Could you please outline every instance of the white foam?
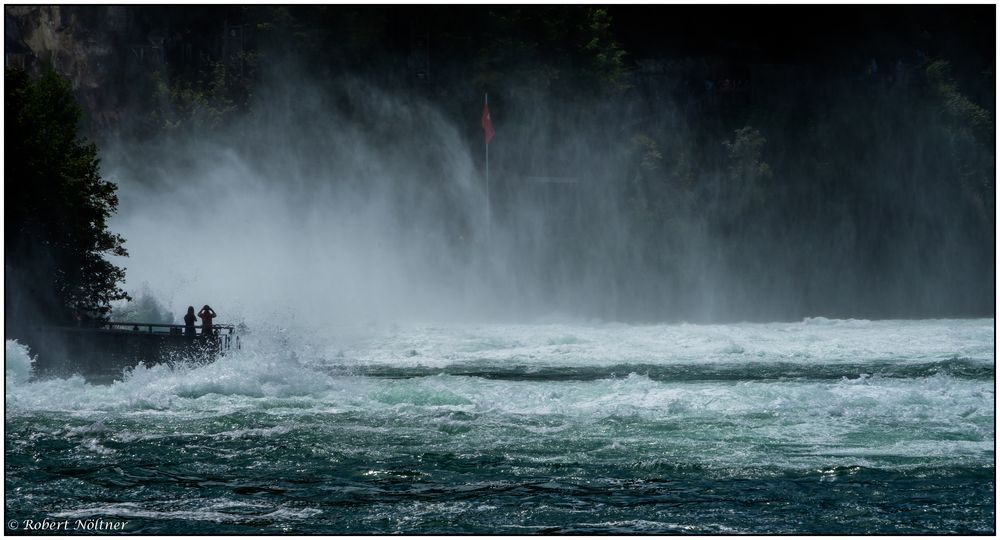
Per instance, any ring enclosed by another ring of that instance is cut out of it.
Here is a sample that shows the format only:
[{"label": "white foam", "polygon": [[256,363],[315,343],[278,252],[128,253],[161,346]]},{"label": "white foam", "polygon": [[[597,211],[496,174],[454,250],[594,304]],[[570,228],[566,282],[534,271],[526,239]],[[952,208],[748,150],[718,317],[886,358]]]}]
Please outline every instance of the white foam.
[{"label": "white foam", "polygon": [[161,511],[147,509],[133,503],[121,503],[79,508],[74,510],[54,512],[53,517],[76,519],[84,519],[96,516],[104,518],[120,518],[153,520],[176,519],[191,521],[208,521],[224,523],[236,523],[268,519],[278,521],[307,519],[323,512],[319,509],[311,508],[298,508],[294,509],[281,507],[267,513],[254,513],[248,514],[224,512],[235,508],[261,508],[257,505],[236,504],[224,500],[210,505],[206,509]]},{"label": "white foam", "polygon": [[994,324],[992,319],[966,320],[891,321],[828,320],[809,319],[799,323],[712,325],[543,324],[539,325],[416,325],[382,330],[365,338],[354,338],[351,343],[338,343],[319,355],[321,361],[337,364],[443,367],[456,364],[587,366],[626,364],[672,364],[730,362],[740,358],[757,361],[835,363],[880,360],[907,362],[947,359],[957,357],[993,364]]},{"label": "white foam", "polygon": [[187,409],[204,410],[218,410],[254,406],[254,402],[305,396],[312,398],[330,393],[347,393],[348,386],[331,377],[299,365],[296,361],[269,354],[243,350],[206,365],[158,365],[148,368],[141,365],[125,374],[124,378],[109,385],[88,384],[79,374],[65,379],[50,379],[28,382],[21,375],[15,375],[16,384],[7,384],[6,400],[8,412],[16,414],[38,411],[129,411],[133,410],[166,411]]},{"label": "white foam", "polygon": [[[68,412],[84,422],[56,435],[75,441],[78,451],[98,456],[112,451],[105,442],[153,439],[163,432],[108,432],[109,419],[145,415],[171,415],[184,421],[241,412],[284,416],[281,424],[239,426],[214,433],[224,439],[284,437],[298,426],[294,417],[354,412],[364,419],[350,429],[469,434],[466,445],[494,444],[498,438],[593,437],[596,454],[634,453],[639,464],[664,459],[722,467],[770,464],[852,466],[889,456],[976,462],[993,451],[994,390],[991,381],[943,374],[905,378],[859,374],[839,379],[676,381],[654,379],[621,365],[622,373],[592,380],[512,380],[439,374],[405,379],[329,375],[333,362],[402,367],[476,364],[515,369],[528,373],[544,367],[618,365],[633,363],[695,366],[720,362],[830,364],[848,361],[864,370],[867,362],[888,360],[900,364],[959,356],[992,366],[993,327],[990,321],[878,321],[716,326],[520,325],[383,328],[374,335],[339,343],[336,332],[302,339],[263,339],[210,365],[138,368],[110,386],[92,385],[79,378],[28,381],[30,360],[23,346],[7,341],[7,404],[8,418],[48,411]],[[792,453],[772,453],[774,445],[799,449]],[[188,430],[171,428],[170,435],[183,437]]]},{"label": "white foam", "polygon": [[16,340],[8,340],[5,340],[5,380],[8,386],[19,384],[28,381],[32,374],[33,360],[27,347]]}]

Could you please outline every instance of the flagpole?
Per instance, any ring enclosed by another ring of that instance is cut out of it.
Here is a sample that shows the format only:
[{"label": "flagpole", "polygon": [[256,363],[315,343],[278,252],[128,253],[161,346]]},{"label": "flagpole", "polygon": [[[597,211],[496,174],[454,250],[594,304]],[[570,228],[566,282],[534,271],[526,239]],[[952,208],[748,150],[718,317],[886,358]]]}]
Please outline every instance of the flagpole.
[{"label": "flagpole", "polygon": [[[491,229],[490,198],[489,169],[489,142],[487,138],[485,145],[486,193],[486,210],[487,240],[489,241]],[[484,93],[484,104],[488,107],[488,93]]]}]

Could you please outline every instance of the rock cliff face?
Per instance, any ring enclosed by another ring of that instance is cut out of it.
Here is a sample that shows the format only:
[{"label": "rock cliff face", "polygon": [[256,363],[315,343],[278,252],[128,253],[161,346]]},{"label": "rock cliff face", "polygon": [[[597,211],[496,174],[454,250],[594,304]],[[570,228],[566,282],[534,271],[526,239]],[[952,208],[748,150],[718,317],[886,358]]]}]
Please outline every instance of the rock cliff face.
[{"label": "rock cliff face", "polygon": [[173,6],[5,6],[5,67],[21,67],[35,74],[50,65],[61,75],[69,80],[84,111],[83,127],[87,135],[97,138],[119,127],[128,114],[148,105],[153,97],[152,74],[159,73],[161,82],[169,76],[168,70],[195,68],[220,56],[227,8],[204,8],[178,9]]},{"label": "rock cliff face", "polygon": [[85,112],[84,122],[90,132],[119,123],[122,92],[116,87],[119,82],[124,51],[120,45],[128,35],[129,14],[126,7],[116,6],[6,6],[5,11],[5,67],[22,67],[31,72],[37,72],[50,65],[61,75],[68,78]]}]

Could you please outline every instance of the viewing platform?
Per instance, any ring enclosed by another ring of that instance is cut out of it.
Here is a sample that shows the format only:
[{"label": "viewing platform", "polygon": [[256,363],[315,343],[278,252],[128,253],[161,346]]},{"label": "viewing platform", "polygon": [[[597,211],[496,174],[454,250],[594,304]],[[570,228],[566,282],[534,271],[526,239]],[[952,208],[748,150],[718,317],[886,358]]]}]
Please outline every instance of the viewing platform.
[{"label": "viewing platform", "polygon": [[54,326],[39,326],[26,328],[19,333],[18,339],[29,347],[30,353],[35,359],[33,373],[34,378],[63,377],[79,374],[89,382],[106,383],[122,378],[124,371],[142,365],[149,367],[160,364],[191,363],[209,363],[232,351],[241,349],[240,336],[233,325],[212,325],[209,333],[200,325],[194,325],[195,335],[185,334],[186,327],[182,325],[109,321],[86,327]]}]

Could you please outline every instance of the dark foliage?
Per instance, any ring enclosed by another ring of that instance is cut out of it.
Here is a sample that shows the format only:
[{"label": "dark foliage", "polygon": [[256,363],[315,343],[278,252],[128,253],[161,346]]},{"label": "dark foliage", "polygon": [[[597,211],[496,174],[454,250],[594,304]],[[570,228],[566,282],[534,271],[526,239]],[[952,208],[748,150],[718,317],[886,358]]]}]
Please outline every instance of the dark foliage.
[{"label": "dark foliage", "polygon": [[9,327],[18,323],[39,323],[70,324],[82,319],[99,318],[108,313],[110,301],[128,298],[118,284],[124,279],[124,270],[104,259],[106,255],[125,256],[124,239],[108,230],[106,221],[117,208],[116,185],[101,178],[96,146],[80,140],[77,130],[82,112],[74,99],[69,83],[50,70],[34,81],[24,71],[7,69],[5,75],[5,278],[6,284],[5,307]]}]

